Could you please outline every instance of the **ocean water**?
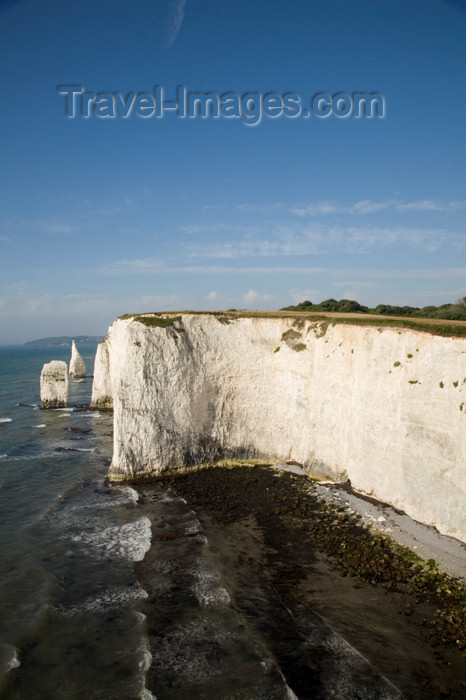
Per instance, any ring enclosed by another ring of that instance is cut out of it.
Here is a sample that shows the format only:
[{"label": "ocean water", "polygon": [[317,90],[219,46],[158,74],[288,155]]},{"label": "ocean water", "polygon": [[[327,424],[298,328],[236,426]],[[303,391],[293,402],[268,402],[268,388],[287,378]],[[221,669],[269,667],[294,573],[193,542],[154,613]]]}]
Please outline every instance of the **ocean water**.
[{"label": "ocean water", "polygon": [[[92,378],[70,382],[70,409],[41,411],[38,378],[43,364],[53,359],[69,360],[70,348],[0,347],[0,697],[9,699],[81,700],[85,698],[160,700],[277,700],[341,698],[347,700],[394,700],[401,697],[399,680],[409,691],[408,697],[418,697],[416,668],[430,668],[435,661],[415,630],[406,628],[406,618],[386,602],[382,592],[356,590],[321,563],[311,567],[304,592],[324,614],[324,618],[295,601],[290,610],[270,583],[272,572],[265,564],[264,535],[253,512],[225,528],[212,517],[212,509],[196,505],[195,495],[184,491],[181,483],[167,481],[135,487],[109,484],[106,477],[112,452],[112,413],[78,409],[90,402]],[[96,346],[80,346],[90,376],[92,372]],[[275,574],[287,566],[287,553],[275,565]],[[229,493],[229,482],[220,487]]]},{"label": "ocean water", "polygon": [[[95,411],[79,412],[76,407],[90,402],[92,378],[70,382],[70,409],[40,411],[39,378],[42,365],[53,359],[69,360],[71,348],[32,348],[3,346],[0,352],[0,695],[11,698],[78,698],[145,697],[145,672],[148,662],[144,630],[144,618],[139,605],[146,595],[134,576],[133,563],[143,558],[150,545],[150,522],[135,511],[138,494],[129,486],[107,486],[106,474],[111,453],[112,415]],[[91,376],[96,346],[81,346],[80,350]]]}]

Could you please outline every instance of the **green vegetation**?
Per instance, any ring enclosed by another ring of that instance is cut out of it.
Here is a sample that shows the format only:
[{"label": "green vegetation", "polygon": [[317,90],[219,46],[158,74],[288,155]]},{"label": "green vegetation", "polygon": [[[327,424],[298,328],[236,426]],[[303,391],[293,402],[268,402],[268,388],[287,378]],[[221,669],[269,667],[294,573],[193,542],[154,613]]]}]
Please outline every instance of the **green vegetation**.
[{"label": "green vegetation", "polygon": [[300,352],[306,349],[306,345],[303,343],[299,343],[297,344],[292,346],[292,349],[297,352]]},{"label": "green vegetation", "polygon": [[223,315],[215,315],[216,320],[225,325],[229,325],[231,323],[231,319],[227,316]]},{"label": "green vegetation", "polygon": [[[328,327],[330,323],[329,321],[323,321],[320,325],[318,329],[316,327],[315,332],[316,338],[319,338],[324,337],[327,331]],[[331,325],[335,325],[334,323]]]},{"label": "green vegetation", "polygon": [[455,381],[453,382],[452,383],[455,388],[459,387],[458,386],[459,381],[458,383],[458,381]]},{"label": "green vegetation", "polygon": [[411,353],[408,353],[407,356],[410,360],[413,356]]},{"label": "green vegetation", "polygon": [[280,346],[279,346],[275,348],[274,353],[276,353],[280,351]]},{"label": "green vegetation", "polygon": [[178,321],[182,322],[181,316],[169,317],[154,316],[138,315],[133,316],[133,320],[138,322],[146,326],[151,327],[158,327],[165,328],[172,327]]},{"label": "green vegetation", "polygon": [[[228,318],[232,320],[243,318],[289,318],[315,324],[320,323],[322,336],[324,334],[329,324],[335,325],[339,324],[367,326],[379,329],[389,328],[396,329],[404,328],[446,337],[466,337],[466,323],[456,322],[436,323],[433,319],[423,318],[392,318],[381,316],[370,316],[366,314],[360,314],[352,316],[342,314],[329,317],[322,313],[304,313],[300,311],[246,311],[228,312]],[[116,320],[134,319],[138,320],[142,317],[164,317],[166,321],[169,312],[156,312],[149,314],[125,314]],[[220,312],[184,310],[176,312],[176,317],[181,319],[181,314],[218,316]]]},{"label": "green vegetation", "polygon": [[397,361],[396,361],[393,366],[395,367],[399,367],[401,364],[401,362]]},{"label": "green vegetation", "polygon": [[297,331],[293,329],[289,329],[289,330],[283,333],[281,339],[286,342],[293,341],[298,339],[301,338],[301,334]]},{"label": "green vegetation", "polygon": [[294,306],[285,307],[281,310],[290,311],[321,311],[345,313],[352,313],[371,314],[389,316],[399,316],[453,320],[466,320],[466,297],[464,297],[453,304],[445,304],[438,307],[434,306],[427,306],[422,308],[407,306],[395,306],[384,304],[380,304],[374,308],[364,306],[353,300],[343,299],[338,301],[334,299],[328,299],[318,304],[314,304],[310,301],[306,300]]},{"label": "green vegetation", "polygon": [[418,384],[419,382],[419,380],[409,380],[409,384]]},{"label": "green vegetation", "polygon": [[368,307],[362,306],[357,301],[343,299],[343,300],[338,301],[334,299],[329,299],[318,304],[314,304],[307,300],[294,306],[283,307],[281,310],[290,311],[320,311],[350,313],[366,313],[369,311]]}]

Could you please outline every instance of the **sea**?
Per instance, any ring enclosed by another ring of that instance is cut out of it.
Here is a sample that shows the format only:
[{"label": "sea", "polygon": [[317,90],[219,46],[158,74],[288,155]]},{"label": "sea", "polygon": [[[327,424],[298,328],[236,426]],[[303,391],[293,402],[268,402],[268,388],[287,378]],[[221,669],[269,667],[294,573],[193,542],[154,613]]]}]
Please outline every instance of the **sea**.
[{"label": "sea", "polygon": [[78,411],[79,407],[90,403],[96,345],[81,345],[79,349],[90,375],[83,379],[70,381],[69,409],[60,410],[40,410],[39,378],[42,366],[53,359],[70,362],[70,347],[0,346],[0,696],[11,698],[150,698],[151,694],[145,690],[145,674],[149,661],[144,631],[144,617],[138,605],[147,596],[134,575],[133,562],[143,559],[150,546],[150,524],[147,518],[139,517],[135,508],[138,493],[129,486],[108,486],[106,479],[112,448],[112,415],[96,411]]},{"label": "sea", "polygon": [[[137,699],[144,700],[275,700],[342,698],[348,700],[392,700],[403,697],[391,682],[370,667],[363,655],[316,617],[283,609],[249,566],[262,535],[246,522],[235,527],[226,540],[217,524],[191,506],[171,482],[135,487],[108,483],[107,475],[112,453],[112,412],[82,409],[90,403],[96,345],[79,346],[89,376],[70,382],[69,409],[45,410],[40,409],[39,380],[42,365],[54,359],[70,362],[70,347],[0,346],[0,698],[27,700]],[[382,668],[390,647],[395,658],[387,667],[390,672],[406,654],[419,655],[417,637],[410,641],[406,652],[399,634],[399,616],[385,614],[381,594],[359,599],[348,625],[352,630],[363,609],[369,637],[389,633],[390,645],[380,647],[379,660]],[[326,608],[334,610],[340,595],[339,616],[344,619],[350,601],[359,593],[348,583],[345,595],[336,593],[343,586],[324,575],[313,594],[331,599]],[[293,684],[303,663],[307,674],[320,679],[317,685]],[[281,655],[287,660],[287,668],[276,661]],[[239,560],[245,562],[243,574],[236,565]],[[321,659],[316,667],[308,658]]]}]

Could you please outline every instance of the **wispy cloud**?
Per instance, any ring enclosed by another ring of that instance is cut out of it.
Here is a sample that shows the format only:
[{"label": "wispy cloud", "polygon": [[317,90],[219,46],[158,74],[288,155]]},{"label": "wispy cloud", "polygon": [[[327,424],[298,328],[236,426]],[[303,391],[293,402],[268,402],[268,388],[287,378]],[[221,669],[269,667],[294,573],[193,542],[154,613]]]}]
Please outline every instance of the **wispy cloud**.
[{"label": "wispy cloud", "polygon": [[135,259],[122,259],[114,262],[102,267],[100,271],[108,276],[122,276],[130,274],[155,274],[159,272],[164,271],[165,267],[163,261],[159,259],[144,258],[144,259],[137,258]]},{"label": "wispy cloud", "polygon": [[389,202],[374,202],[370,200],[363,200],[356,203],[350,208],[350,213],[368,214],[383,210],[390,206]]},{"label": "wispy cloud", "polygon": [[445,203],[440,203],[429,199],[424,200],[420,200],[397,205],[396,208],[399,211],[436,211],[440,212],[457,211],[466,207],[466,202],[458,201],[453,201]]},{"label": "wispy cloud", "polygon": [[170,6],[170,12],[167,25],[167,47],[170,48],[175,42],[180,31],[183,21],[185,12],[185,8],[187,0],[174,0]]},{"label": "wispy cloud", "polygon": [[264,229],[259,232],[245,229],[240,237],[237,232],[234,242],[227,241],[187,244],[184,249],[188,257],[208,259],[234,259],[251,257],[293,256],[322,254],[331,252],[346,253],[365,253],[382,251],[395,246],[401,246],[420,249],[426,252],[432,252],[439,249],[448,237],[449,245],[456,244],[460,248],[466,244],[466,239],[460,236],[456,237],[445,229],[410,227],[378,227],[334,226],[318,223],[312,223],[302,227],[281,226],[272,230]]},{"label": "wispy cloud", "polygon": [[326,215],[341,211],[342,211],[342,207],[335,202],[329,201],[325,201],[321,202],[314,202],[291,209],[291,212],[300,216],[315,216]]},{"label": "wispy cloud", "polygon": [[242,299],[244,304],[247,306],[251,306],[252,304],[256,304],[269,301],[272,299],[272,295],[260,293],[253,289],[250,289],[247,293],[243,295]]},{"label": "wispy cloud", "polygon": [[359,214],[366,215],[389,209],[403,212],[416,211],[454,212],[466,207],[466,201],[461,201],[439,202],[430,199],[418,200],[410,202],[401,202],[393,200],[380,201],[378,202],[366,199],[362,200],[350,205],[341,204],[333,201],[313,202],[293,207],[290,212],[301,217],[314,217],[323,216],[331,214],[346,214],[355,215]]},{"label": "wispy cloud", "polygon": [[230,230],[228,226],[222,222],[213,224],[189,225],[180,227],[180,231],[185,234],[190,235],[208,233],[218,233],[218,232]]},{"label": "wispy cloud", "polygon": [[173,274],[214,275],[224,276],[229,275],[278,275],[283,274],[332,276],[341,280],[343,278],[353,281],[362,282],[366,280],[393,279],[423,279],[428,280],[459,279],[466,280],[466,267],[448,268],[408,268],[386,269],[382,270],[378,268],[340,268],[290,265],[270,266],[237,266],[215,265],[188,265],[172,266],[164,264],[155,259],[135,260],[127,259],[113,262],[99,269],[99,273],[109,276],[140,275],[169,275]]},{"label": "wispy cloud", "polygon": [[249,203],[243,203],[236,206],[237,210],[243,213],[251,213],[251,212],[264,214],[275,213],[276,211],[284,206],[284,202],[278,202],[274,203],[257,204]]},{"label": "wispy cloud", "polygon": [[73,232],[73,228],[67,224],[57,223],[55,224],[49,224],[51,225],[44,224],[43,229],[50,233],[63,234],[70,234]]},{"label": "wispy cloud", "polygon": [[183,265],[175,266],[166,264],[158,259],[126,259],[115,261],[99,268],[96,272],[106,276],[151,275],[189,274],[200,275],[206,274],[221,275],[231,274],[243,275],[286,273],[290,271],[301,270],[304,274],[325,272],[326,268],[312,267],[297,268],[282,266],[271,267],[249,266],[201,265]]}]

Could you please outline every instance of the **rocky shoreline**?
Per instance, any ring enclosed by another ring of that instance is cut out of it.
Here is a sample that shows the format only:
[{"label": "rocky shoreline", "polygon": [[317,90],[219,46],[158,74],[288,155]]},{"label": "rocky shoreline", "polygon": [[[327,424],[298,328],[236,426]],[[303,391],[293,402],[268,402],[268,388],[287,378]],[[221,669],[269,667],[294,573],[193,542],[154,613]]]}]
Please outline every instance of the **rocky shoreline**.
[{"label": "rocky shoreline", "polygon": [[[384,676],[408,698],[463,698],[466,692],[465,662],[466,636],[466,590],[460,580],[439,571],[435,561],[422,562],[414,553],[363,522],[363,516],[333,497],[323,498],[321,490],[327,488],[299,474],[287,473],[282,468],[248,467],[218,468],[162,479],[165,484],[170,481],[178,494],[187,500],[202,520],[203,514],[225,534],[252,521],[261,533],[261,563],[252,556],[247,562],[252,578],[256,567],[265,567],[269,584],[287,611],[297,620],[303,610],[318,615],[360,652],[378,672]],[[298,691],[299,679],[293,684],[299,697],[307,697]],[[139,485],[142,494],[154,487]]]}]

